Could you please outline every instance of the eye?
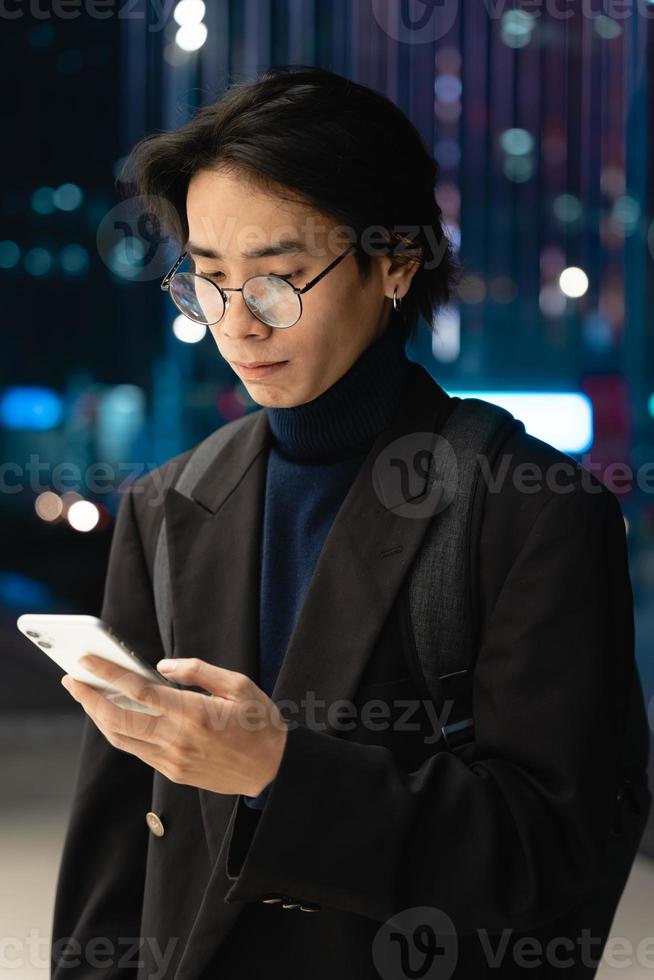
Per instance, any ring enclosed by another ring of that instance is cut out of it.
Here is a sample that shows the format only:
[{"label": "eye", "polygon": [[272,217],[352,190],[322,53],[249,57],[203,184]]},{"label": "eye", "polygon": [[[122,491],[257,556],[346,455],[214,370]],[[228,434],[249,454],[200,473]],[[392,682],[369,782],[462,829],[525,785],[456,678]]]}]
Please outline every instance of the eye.
[{"label": "eye", "polygon": [[289,281],[301,275],[301,269],[300,271],[288,274],[284,274],[276,273],[279,277],[288,281]]},{"label": "eye", "polygon": [[195,273],[202,276],[213,279],[223,278],[223,273],[218,271],[212,271],[197,269],[196,267]]},{"label": "eye", "polygon": [[[199,275],[216,280],[225,278],[224,277],[223,273],[219,271],[212,271],[197,269],[193,270]],[[302,270],[288,274],[284,274],[277,272],[269,273],[289,281],[302,275]]]}]

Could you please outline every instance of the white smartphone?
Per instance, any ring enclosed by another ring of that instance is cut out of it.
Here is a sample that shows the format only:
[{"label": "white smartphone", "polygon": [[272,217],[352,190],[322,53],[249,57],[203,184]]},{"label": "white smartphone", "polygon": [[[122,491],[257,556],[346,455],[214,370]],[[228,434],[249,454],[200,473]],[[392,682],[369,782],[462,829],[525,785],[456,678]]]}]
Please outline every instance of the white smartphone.
[{"label": "white smartphone", "polygon": [[104,658],[155,683],[162,684],[179,689],[178,685],[164,677],[145,662],[124,643],[107,624],[97,617],[89,615],[44,614],[25,613],[16,620],[18,629],[72,677],[98,689],[102,694],[119,707],[155,716],[162,714],[150,706],[137,703],[77,662],[84,653],[91,653]]}]

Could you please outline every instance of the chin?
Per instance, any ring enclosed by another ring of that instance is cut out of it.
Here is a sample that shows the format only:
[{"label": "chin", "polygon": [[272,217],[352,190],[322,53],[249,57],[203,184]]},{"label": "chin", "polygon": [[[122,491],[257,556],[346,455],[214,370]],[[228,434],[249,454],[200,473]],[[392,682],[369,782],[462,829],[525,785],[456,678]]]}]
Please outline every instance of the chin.
[{"label": "chin", "polygon": [[294,397],[291,392],[272,389],[260,384],[254,384],[252,388],[246,387],[251,398],[258,404],[263,407],[274,408],[290,408],[302,403],[300,397]]}]

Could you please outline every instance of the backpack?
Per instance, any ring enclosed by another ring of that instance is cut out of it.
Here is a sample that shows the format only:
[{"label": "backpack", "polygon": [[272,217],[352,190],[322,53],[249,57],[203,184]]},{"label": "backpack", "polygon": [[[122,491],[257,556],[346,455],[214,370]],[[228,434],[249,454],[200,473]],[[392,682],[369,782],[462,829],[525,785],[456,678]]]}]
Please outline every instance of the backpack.
[{"label": "backpack", "polygon": [[[474,721],[472,709],[472,678],[478,645],[479,611],[474,555],[481,528],[486,481],[480,479],[479,455],[484,455],[490,472],[505,441],[517,431],[524,431],[524,424],[502,407],[481,399],[453,397],[448,416],[439,426],[438,439],[429,460],[428,485],[438,476],[450,502],[431,522],[409,573],[408,592],[410,631],[424,681],[439,718],[447,717],[447,724],[440,728],[445,749],[459,756],[474,740]],[[629,701],[620,708],[623,727],[621,781],[616,789],[615,814],[604,867],[604,915],[616,907],[640,843],[651,804],[646,768],[628,762],[643,755],[638,749],[648,742],[648,730],[638,673],[635,669]],[[192,451],[174,485],[178,492],[190,498],[195,484],[224,445],[237,435],[249,416],[244,416],[212,432]],[[158,535],[153,570],[155,608],[166,657],[174,656],[168,552],[164,517]],[[450,707],[446,717],[443,706]]]}]

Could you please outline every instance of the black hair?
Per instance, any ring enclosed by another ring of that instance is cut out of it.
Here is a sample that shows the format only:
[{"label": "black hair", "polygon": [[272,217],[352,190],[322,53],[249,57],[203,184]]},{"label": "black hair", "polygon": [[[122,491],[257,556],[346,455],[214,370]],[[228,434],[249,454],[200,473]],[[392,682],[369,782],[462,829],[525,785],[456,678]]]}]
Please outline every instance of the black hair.
[{"label": "black hair", "polygon": [[[415,126],[393,102],[380,93],[326,69],[302,65],[269,68],[255,79],[233,83],[218,100],[199,109],[192,119],[174,131],[151,134],[138,142],[128,156],[117,180],[131,185],[134,193],[165,202],[160,218],[167,232],[184,244],[187,240],[186,194],[190,178],[199,171],[225,168],[279,194],[286,192],[355,233],[357,248],[355,254],[362,281],[370,274],[371,254],[390,254],[418,258],[420,265],[402,302],[400,317],[407,337],[415,336],[421,314],[433,330],[437,310],[450,301],[462,271],[442,226],[442,213],[434,194],[440,169]],[[361,247],[361,237],[368,237],[368,247]]]}]

